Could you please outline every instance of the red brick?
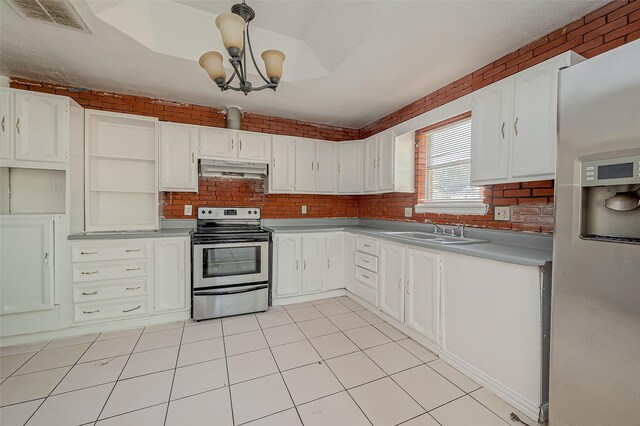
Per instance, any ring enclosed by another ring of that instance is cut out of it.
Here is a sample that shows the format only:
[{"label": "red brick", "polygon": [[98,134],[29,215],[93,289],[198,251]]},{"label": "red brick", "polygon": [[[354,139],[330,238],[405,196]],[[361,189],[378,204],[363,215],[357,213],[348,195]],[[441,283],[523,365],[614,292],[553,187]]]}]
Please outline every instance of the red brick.
[{"label": "red brick", "polygon": [[549,199],[545,198],[518,198],[518,204],[547,204]]},{"label": "red brick", "polygon": [[626,5],[629,2],[626,0],[616,0],[588,14],[584,18],[586,24],[596,19],[606,15],[621,7]]}]

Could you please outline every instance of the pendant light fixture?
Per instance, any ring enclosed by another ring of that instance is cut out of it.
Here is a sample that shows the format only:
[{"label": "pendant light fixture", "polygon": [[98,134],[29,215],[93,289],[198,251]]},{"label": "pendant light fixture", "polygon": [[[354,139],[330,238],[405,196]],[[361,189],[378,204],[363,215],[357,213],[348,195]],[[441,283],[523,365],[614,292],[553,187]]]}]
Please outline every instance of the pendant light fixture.
[{"label": "pendant light fixture", "polygon": [[[280,51],[271,49],[263,52],[261,56],[264,62],[267,77],[261,72],[252,51],[249,30],[249,25],[255,16],[254,10],[243,2],[231,7],[231,12],[222,13],[216,17],[215,23],[221,34],[224,46],[230,56],[229,60],[234,70],[228,81],[223,63],[223,56],[219,52],[211,51],[204,53],[199,60],[200,66],[206,70],[210,77],[223,92],[227,90],[242,91],[246,95],[250,92],[269,88],[275,91],[282,76],[282,71],[285,55]],[[247,78],[248,72],[247,49],[254,67],[260,77],[264,80],[265,84],[254,88],[252,84]],[[230,83],[238,76],[238,86],[234,87]]]}]

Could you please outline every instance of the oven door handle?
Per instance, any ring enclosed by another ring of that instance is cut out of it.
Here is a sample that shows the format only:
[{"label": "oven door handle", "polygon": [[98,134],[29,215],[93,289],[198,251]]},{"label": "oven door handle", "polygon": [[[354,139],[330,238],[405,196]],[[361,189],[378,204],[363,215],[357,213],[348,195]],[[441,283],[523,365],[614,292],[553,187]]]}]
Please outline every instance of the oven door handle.
[{"label": "oven door handle", "polygon": [[238,289],[240,290],[218,291],[195,291],[193,296],[211,296],[228,295],[245,293],[264,289],[268,288],[268,284],[261,285],[248,288]]},{"label": "oven door handle", "polygon": [[197,237],[194,241],[194,247],[198,249],[207,249],[230,248],[255,247],[268,247],[268,240],[262,241],[256,241],[255,239],[239,240],[233,240],[233,243],[227,242],[220,242],[216,243],[208,242],[198,242]]}]

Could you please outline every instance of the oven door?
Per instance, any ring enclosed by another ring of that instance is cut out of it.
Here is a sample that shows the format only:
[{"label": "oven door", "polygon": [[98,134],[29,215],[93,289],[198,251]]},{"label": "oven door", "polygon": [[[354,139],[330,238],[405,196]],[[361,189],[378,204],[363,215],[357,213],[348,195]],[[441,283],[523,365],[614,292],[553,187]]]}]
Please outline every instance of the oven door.
[{"label": "oven door", "polygon": [[218,286],[260,282],[267,282],[269,277],[269,242],[241,242],[239,243],[199,244],[194,244],[194,289],[199,289]]}]

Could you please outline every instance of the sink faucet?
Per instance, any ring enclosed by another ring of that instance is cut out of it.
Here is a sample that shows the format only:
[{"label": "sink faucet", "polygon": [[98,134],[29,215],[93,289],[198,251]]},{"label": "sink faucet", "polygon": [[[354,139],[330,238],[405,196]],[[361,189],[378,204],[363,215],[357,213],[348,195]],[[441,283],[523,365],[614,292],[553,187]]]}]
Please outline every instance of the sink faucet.
[{"label": "sink faucet", "polygon": [[433,225],[435,229],[436,233],[439,232],[444,235],[446,234],[446,230],[441,227],[440,226],[429,219],[425,219],[425,223],[427,223]]}]

